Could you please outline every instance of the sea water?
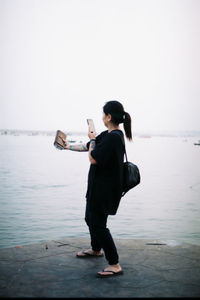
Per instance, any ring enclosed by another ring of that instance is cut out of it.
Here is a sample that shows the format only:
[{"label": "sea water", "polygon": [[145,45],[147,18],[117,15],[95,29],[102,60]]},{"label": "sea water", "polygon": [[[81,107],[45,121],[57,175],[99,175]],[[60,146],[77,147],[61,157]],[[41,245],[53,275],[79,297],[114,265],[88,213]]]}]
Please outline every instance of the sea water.
[{"label": "sea water", "polygon": [[[85,205],[85,196],[89,166],[88,153],[59,150],[53,146],[54,136],[42,135],[33,136],[21,135],[17,136],[11,135],[0,135],[0,248],[8,247],[70,237],[89,237],[87,226],[84,221]],[[128,238],[133,239],[140,238],[172,241],[185,241],[196,244],[200,244],[200,146],[193,145],[199,138],[191,137],[164,137],[160,136],[142,137],[134,137],[133,142],[126,142],[127,151],[129,160],[138,165],[141,173],[141,182],[138,186],[131,190],[122,198],[117,214],[108,218],[108,226],[114,238]],[[74,136],[77,142],[88,140],[87,136],[79,137]]]}]

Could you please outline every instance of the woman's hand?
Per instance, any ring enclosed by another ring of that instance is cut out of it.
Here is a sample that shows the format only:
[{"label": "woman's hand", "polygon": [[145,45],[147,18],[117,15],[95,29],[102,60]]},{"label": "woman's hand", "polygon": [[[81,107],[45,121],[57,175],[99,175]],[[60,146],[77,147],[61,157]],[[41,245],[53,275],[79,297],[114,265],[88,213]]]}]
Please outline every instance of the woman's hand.
[{"label": "woman's hand", "polygon": [[91,132],[91,130],[89,126],[88,127],[88,137],[91,139],[96,139],[96,132]]},{"label": "woman's hand", "polygon": [[66,140],[62,139],[65,146],[64,147],[65,150],[69,150],[69,146],[70,146],[69,142]]}]

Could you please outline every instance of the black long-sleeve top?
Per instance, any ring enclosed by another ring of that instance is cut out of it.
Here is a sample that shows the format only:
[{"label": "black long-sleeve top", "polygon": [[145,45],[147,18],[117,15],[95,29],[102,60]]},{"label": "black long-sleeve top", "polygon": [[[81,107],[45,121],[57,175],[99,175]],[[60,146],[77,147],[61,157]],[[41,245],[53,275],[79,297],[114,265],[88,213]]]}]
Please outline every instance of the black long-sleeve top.
[{"label": "black long-sleeve top", "polygon": [[[96,144],[95,149],[91,151],[91,155],[95,160],[97,164],[91,164],[88,175],[88,183],[86,196],[89,206],[89,210],[110,215],[115,215],[117,211],[120,202],[122,191],[123,162],[124,158],[124,146],[122,142],[121,138],[124,139],[124,133],[120,130],[114,130],[109,133],[108,130],[106,130],[96,137]],[[88,150],[89,148],[90,141],[87,144]]]}]

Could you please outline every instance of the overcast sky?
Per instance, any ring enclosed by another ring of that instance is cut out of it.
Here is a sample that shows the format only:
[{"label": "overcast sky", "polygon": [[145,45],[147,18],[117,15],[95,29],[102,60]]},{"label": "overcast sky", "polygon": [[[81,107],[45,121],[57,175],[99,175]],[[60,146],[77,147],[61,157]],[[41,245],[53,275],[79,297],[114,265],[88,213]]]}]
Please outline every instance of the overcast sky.
[{"label": "overcast sky", "polygon": [[83,131],[87,130],[86,118],[93,118],[97,130],[104,130],[102,119],[102,108],[107,100],[119,100],[124,106],[125,110],[129,112],[133,121],[132,130],[200,130],[200,0],[19,0],[0,0],[0,129],[17,129]]}]

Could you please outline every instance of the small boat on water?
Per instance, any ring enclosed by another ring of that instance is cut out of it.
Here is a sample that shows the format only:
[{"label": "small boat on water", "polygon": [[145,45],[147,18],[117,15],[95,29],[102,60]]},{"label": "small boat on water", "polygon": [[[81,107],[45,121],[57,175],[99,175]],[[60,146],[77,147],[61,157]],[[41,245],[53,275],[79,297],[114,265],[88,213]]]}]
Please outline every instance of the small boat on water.
[{"label": "small boat on water", "polygon": [[193,144],[195,145],[200,145],[200,140],[196,143]]}]

